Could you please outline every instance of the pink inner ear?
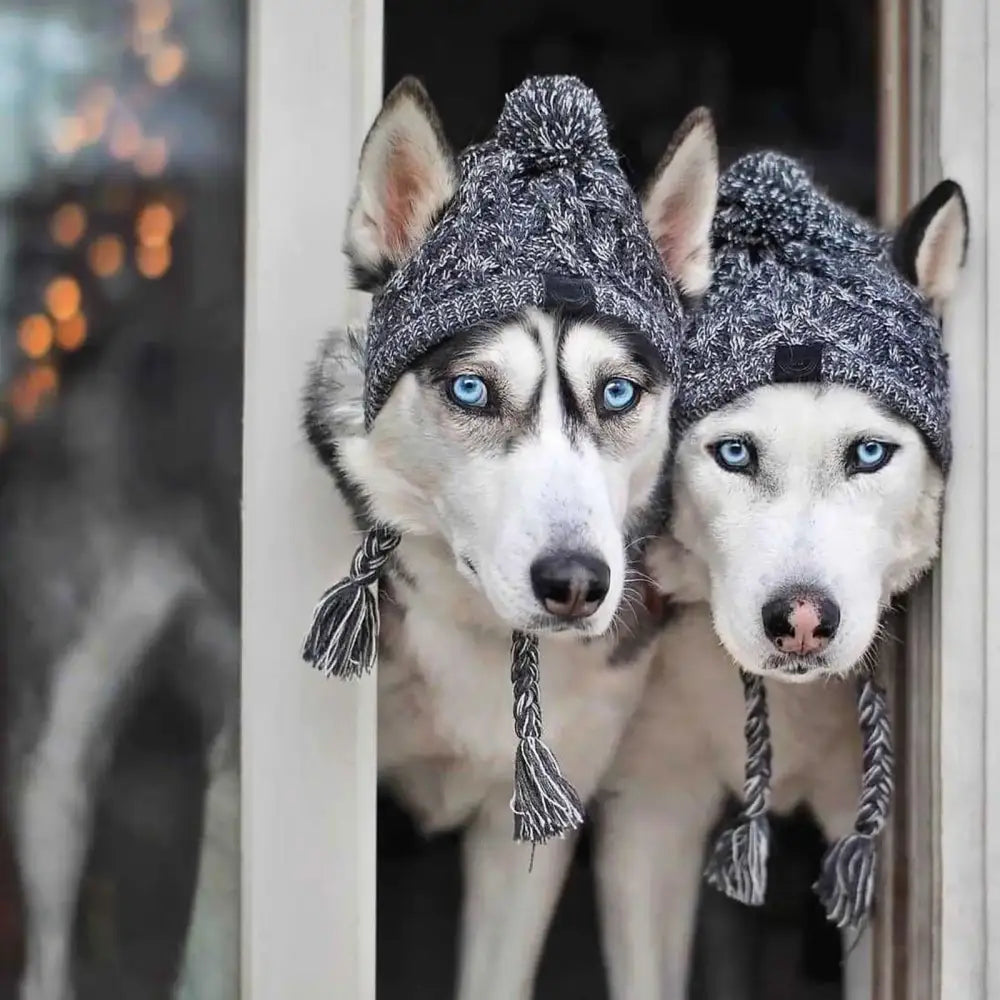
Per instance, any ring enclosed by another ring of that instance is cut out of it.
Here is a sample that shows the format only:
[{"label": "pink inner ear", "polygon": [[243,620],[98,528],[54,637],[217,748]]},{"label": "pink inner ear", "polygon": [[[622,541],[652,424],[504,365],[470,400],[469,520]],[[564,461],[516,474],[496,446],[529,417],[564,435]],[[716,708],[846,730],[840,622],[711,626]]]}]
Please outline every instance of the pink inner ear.
[{"label": "pink inner ear", "polygon": [[656,228],[655,245],[664,263],[671,272],[673,277],[678,277],[676,271],[684,262],[690,250],[686,245],[689,240],[687,233],[688,221],[685,216],[685,200],[678,195],[665,200],[661,206]]},{"label": "pink inner ear", "polygon": [[415,240],[414,224],[422,196],[430,187],[430,178],[426,166],[419,161],[405,141],[395,141],[386,164],[384,202],[384,237],[387,248],[392,254],[409,253]]}]

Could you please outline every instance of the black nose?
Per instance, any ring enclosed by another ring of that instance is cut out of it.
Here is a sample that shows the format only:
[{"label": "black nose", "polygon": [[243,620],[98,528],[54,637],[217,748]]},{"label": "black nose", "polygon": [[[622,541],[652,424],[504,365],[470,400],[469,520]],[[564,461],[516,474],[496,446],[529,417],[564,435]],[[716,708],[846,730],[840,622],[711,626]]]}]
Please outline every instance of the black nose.
[{"label": "black nose", "polygon": [[530,571],[533,590],[538,599],[549,613],[567,619],[583,618],[594,614],[606,596],[610,586],[610,568],[602,559],[583,552],[558,552],[537,559],[532,565]]},{"label": "black nose", "polygon": [[784,593],[767,602],[762,609],[762,621],[765,633],[778,649],[787,653],[809,654],[821,651],[836,634],[840,621],[840,610],[836,603],[824,593],[804,590]]}]

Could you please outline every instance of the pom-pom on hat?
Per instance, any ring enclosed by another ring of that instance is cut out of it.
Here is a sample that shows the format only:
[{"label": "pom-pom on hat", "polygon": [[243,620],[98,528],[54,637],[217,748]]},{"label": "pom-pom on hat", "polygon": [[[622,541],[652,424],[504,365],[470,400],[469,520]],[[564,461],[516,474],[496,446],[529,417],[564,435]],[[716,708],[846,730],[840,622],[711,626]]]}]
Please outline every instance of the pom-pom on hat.
[{"label": "pom-pom on hat", "polygon": [[[597,97],[577,79],[565,76],[529,79],[508,96],[493,137],[462,155],[456,194],[421,244],[375,295],[369,317],[364,392],[365,424],[370,428],[400,377],[431,348],[470,329],[509,319],[530,306],[607,320],[645,336],[676,381],[682,321],[680,301],[664,272],[638,202],[611,147],[603,111]],[[583,821],[583,805],[542,739],[537,636],[516,632],[512,637],[515,752],[513,809],[515,839],[539,843],[572,830]],[[353,561],[349,576],[328,590],[318,604],[303,649],[304,658],[329,676],[352,677],[368,672],[376,661],[379,623],[377,598],[370,589],[401,540],[393,526],[378,523],[369,530]]]},{"label": "pom-pom on hat", "polygon": [[825,382],[852,386],[869,394],[922,432],[941,468],[947,472],[951,457],[948,375],[939,319],[919,291],[902,275],[891,260],[892,239],[819,191],[801,164],[782,154],[766,152],[741,157],[720,179],[718,206],[713,228],[715,271],[713,283],[692,325],[683,353],[684,378],[679,387],[675,415],[681,429],[762,385],[784,380]]},{"label": "pom-pom on hat", "polygon": [[463,153],[456,195],[433,230],[373,300],[369,321],[365,408],[369,428],[400,376],[422,355],[443,340],[477,326],[508,319],[527,307],[550,308],[605,317],[647,336],[673,379],[677,377],[681,306],[649,235],[638,201],[610,144],[604,112],[595,94],[575,77],[531,77],[508,95],[493,138]]}]

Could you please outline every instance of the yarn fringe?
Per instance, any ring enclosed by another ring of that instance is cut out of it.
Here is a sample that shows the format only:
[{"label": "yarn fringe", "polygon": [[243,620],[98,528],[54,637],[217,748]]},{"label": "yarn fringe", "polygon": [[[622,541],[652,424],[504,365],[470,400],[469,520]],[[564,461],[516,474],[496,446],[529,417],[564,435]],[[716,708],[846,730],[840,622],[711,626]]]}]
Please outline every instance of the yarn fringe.
[{"label": "yarn fringe", "polygon": [[743,795],[744,802],[738,822],[718,838],[705,870],[705,877],[708,883],[731,898],[747,905],[758,906],[765,903],[770,834],[767,812],[769,803],[771,768],[771,746],[765,687],[760,676],[741,673],[746,707],[745,734],[747,749]]},{"label": "yarn fringe", "polygon": [[377,656],[379,625],[378,597],[371,589],[384,565],[400,542],[400,537],[394,530],[384,526],[377,526],[369,530],[353,558],[350,574],[325,592],[314,610],[311,625],[303,644],[302,657],[327,677],[356,678],[369,673],[374,667]]},{"label": "yarn fringe", "polygon": [[871,676],[860,680],[858,686],[859,721],[863,742],[863,770],[861,795],[854,832],[831,845],[822,862],[820,875],[814,887],[830,921],[840,928],[860,928],[868,918],[873,903],[877,865],[876,842],[888,819],[893,792],[894,757],[885,691]]},{"label": "yarn fringe", "polygon": [[514,788],[511,805],[514,816],[514,839],[538,845],[550,839],[564,836],[581,825],[584,818],[584,807],[574,788],[563,775],[556,759],[541,737],[541,715],[539,700],[538,642],[535,636],[515,631],[512,638],[512,680],[514,688],[514,727],[518,742],[515,755]]}]

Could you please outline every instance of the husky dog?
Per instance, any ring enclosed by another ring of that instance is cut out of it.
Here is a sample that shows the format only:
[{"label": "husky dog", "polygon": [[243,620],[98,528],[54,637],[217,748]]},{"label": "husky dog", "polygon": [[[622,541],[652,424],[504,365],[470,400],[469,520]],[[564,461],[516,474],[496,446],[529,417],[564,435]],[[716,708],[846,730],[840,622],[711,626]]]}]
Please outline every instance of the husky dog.
[{"label": "husky dog", "polygon": [[[651,547],[648,563],[662,590],[681,606],[660,639],[650,681],[606,784],[615,806],[605,810],[599,864],[606,950],[616,1000],[681,1000],[685,995],[689,949],[706,837],[727,792],[740,793],[744,778],[744,697],[739,672],[765,676],[773,745],[772,808],[781,812],[806,802],[831,840],[852,832],[859,800],[861,752],[852,673],[872,663],[883,614],[892,597],[907,590],[936,557],[943,486],[942,462],[913,423],[894,414],[875,394],[847,385],[815,382],[761,385],[689,424],[678,433],[672,476],[671,536]],[[935,307],[948,300],[964,257],[967,222],[961,190],[945,181],[911,212],[894,238],[892,257],[901,274]]]},{"label": "husky dog", "polygon": [[235,1000],[239,990],[238,570],[241,336],[238,307],[221,317],[197,315],[185,323],[173,309],[126,330],[82,362],[51,409],[17,434],[3,457],[1,492],[0,648],[8,686],[8,807],[24,902],[26,965],[19,991],[22,1000],[67,1000],[74,995],[72,946],[77,900],[101,777],[129,710],[158,662],[170,665],[171,683],[203,721],[209,777],[197,887],[178,995],[203,1000]]},{"label": "husky dog", "polygon": [[[644,687],[660,607],[640,568],[641,549],[668,448],[672,385],[646,343],[622,328],[531,308],[510,319],[463,333],[426,354],[402,376],[367,432],[363,401],[365,333],[333,333],[322,349],[307,390],[307,432],[363,524],[373,512],[407,530],[382,584],[378,684],[379,776],[427,832],[464,827],[464,899],[457,994],[463,1000],[516,1000],[530,996],[539,953],[574,845],[571,836],[532,850],[512,840],[511,765],[514,744],[510,688],[512,627],[540,633],[545,736],[584,801],[596,790]],[[380,289],[432,233],[456,189],[456,165],[430,101],[416,81],[406,81],[390,94],[364,145],[345,246],[358,286]],[[714,130],[706,113],[696,113],[683,124],[658,172],[646,217],[666,269],[686,294],[698,295],[708,283],[708,239],[717,182]]]}]

